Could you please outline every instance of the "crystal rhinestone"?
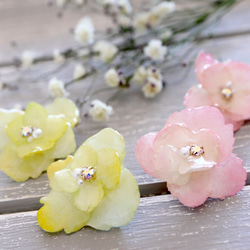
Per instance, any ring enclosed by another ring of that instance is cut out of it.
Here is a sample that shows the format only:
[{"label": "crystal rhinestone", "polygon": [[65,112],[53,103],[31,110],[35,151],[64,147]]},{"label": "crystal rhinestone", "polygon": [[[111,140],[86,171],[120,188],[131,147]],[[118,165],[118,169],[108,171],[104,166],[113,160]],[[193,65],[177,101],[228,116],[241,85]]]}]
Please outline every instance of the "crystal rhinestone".
[{"label": "crystal rhinestone", "polygon": [[94,176],[95,172],[94,168],[92,167],[83,167],[81,170],[81,172],[80,176],[81,176],[83,180],[89,180]]},{"label": "crystal rhinestone", "polygon": [[230,99],[232,97],[233,93],[232,89],[230,87],[226,87],[222,89],[221,92],[221,93],[225,99]]},{"label": "crystal rhinestone", "polygon": [[204,154],[204,151],[203,147],[201,147],[197,145],[192,145],[190,148],[190,155],[195,156],[199,156]]},{"label": "crystal rhinestone", "polygon": [[26,127],[22,127],[21,131],[21,135],[24,137],[27,137],[31,135],[34,129],[35,128],[28,126],[24,126]]}]

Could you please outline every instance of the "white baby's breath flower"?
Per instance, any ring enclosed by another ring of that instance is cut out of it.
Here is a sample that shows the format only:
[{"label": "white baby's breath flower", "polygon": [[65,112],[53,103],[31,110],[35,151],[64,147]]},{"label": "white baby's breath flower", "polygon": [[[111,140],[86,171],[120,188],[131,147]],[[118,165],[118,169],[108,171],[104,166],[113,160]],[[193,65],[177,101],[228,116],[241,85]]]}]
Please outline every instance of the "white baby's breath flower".
[{"label": "white baby's breath flower", "polygon": [[173,2],[165,2],[165,1],[161,3],[154,7],[153,8],[151,11],[153,13],[157,16],[158,16],[159,19],[163,19],[165,17],[169,14],[175,11],[175,3]]},{"label": "white baby's breath flower", "polygon": [[147,73],[147,78],[151,78],[152,77],[156,79],[157,80],[162,81],[163,79],[162,75],[159,69],[150,67],[147,69],[146,75]]},{"label": "white baby's breath flower", "polygon": [[160,40],[154,39],[149,42],[148,47],[147,45],[144,49],[144,54],[148,57],[155,61],[162,61],[167,52],[167,47],[162,45],[162,41]]},{"label": "white baby's breath flower", "polygon": [[160,38],[163,40],[167,40],[173,36],[173,31],[171,29],[167,29],[165,30],[161,33]]},{"label": "white baby's breath flower", "polygon": [[108,86],[113,87],[117,87],[119,84],[120,78],[118,72],[113,68],[109,69],[105,74],[105,78],[106,82],[108,85]]},{"label": "white baby's breath flower", "polygon": [[34,52],[30,51],[24,51],[21,56],[21,62],[23,67],[25,68],[29,68],[33,65],[35,57]]},{"label": "white baby's breath flower", "polygon": [[134,82],[137,84],[142,84],[144,83],[146,78],[147,78],[147,71],[145,67],[143,66],[141,66],[135,70],[132,80]]},{"label": "white baby's breath flower", "polygon": [[113,113],[113,109],[112,107],[107,105],[101,101],[99,100],[95,100],[91,102],[91,108],[89,110],[89,114],[95,122],[96,121],[107,121],[109,118]]},{"label": "white baby's breath flower", "polygon": [[93,49],[95,52],[99,52],[99,56],[100,60],[104,62],[108,62],[112,60],[115,55],[118,51],[118,48],[110,42],[101,40],[102,41],[98,41],[94,46]]},{"label": "white baby's breath flower", "polygon": [[49,90],[51,95],[56,98],[57,97],[65,97],[69,95],[67,91],[65,90],[63,81],[61,81],[56,78],[52,78],[49,82]]},{"label": "white baby's breath flower", "polygon": [[118,7],[119,7],[122,13],[127,14],[131,14],[132,12],[132,6],[129,0],[117,0]]},{"label": "white baby's breath flower", "polygon": [[80,20],[75,28],[74,33],[75,40],[83,44],[90,44],[94,42],[94,32],[95,30],[92,22],[90,18],[87,17]]},{"label": "white baby's breath flower", "polygon": [[142,90],[144,94],[145,97],[148,98],[152,98],[156,96],[154,95],[156,95],[162,91],[162,82],[153,77],[151,77],[147,79],[147,83],[143,86]]},{"label": "white baby's breath flower", "polygon": [[58,7],[62,7],[66,5],[65,4],[69,1],[67,0],[56,0],[56,3]]},{"label": "white baby's breath flower", "polygon": [[132,26],[132,22],[131,18],[128,17],[128,16],[121,14],[119,16],[118,14],[117,20],[118,24],[123,27],[128,28],[126,27],[130,27]]},{"label": "white baby's breath flower", "polygon": [[85,75],[86,74],[86,70],[84,66],[81,64],[79,64],[75,66],[74,70],[73,77],[75,80]]},{"label": "white baby's breath flower", "polygon": [[65,60],[65,56],[59,51],[61,50],[55,49],[54,48],[53,55],[54,61],[59,64],[63,63]]},{"label": "white baby's breath flower", "polygon": [[139,31],[143,31],[150,26],[149,21],[149,13],[145,12],[141,12],[143,13],[138,13],[135,17],[134,21],[134,25],[135,29]]}]

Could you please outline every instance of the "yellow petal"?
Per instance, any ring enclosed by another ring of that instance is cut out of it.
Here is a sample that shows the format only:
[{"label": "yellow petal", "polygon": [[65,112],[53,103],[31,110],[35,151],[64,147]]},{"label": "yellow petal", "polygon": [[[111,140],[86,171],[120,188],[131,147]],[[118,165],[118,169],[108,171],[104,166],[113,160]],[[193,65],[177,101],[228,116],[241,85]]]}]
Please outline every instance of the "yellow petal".
[{"label": "yellow petal", "polygon": [[95,150],[97,151],[103,148],[111,148],[117,151],[120,157],[121,165],[125,156],[125,143],[124,139],[121,134],[120,134],[116,131],[110,128],[107,128],[100,131],[100,132],[94,135],[85,141],[84,144],[86,144],[90,146]]},{"label": "yellow petal", "polygon": [[55,172],[59,171],[68,167],[72,161],[73,160],[73,156],[69,156],[65,159],[67,160],[59,160],[51,164],[48,168],[47,172],[48,178],[50,182],[50,186],[53,190],[57,191],[61,191],[61,188],[57,186],[56,181],[55,183],[54,176]]},{"label": "yellow petal", "polygon": [[81,211],[74,206],[73,198],[72,194],[65,193],[53,191],[51,191],[49,195],[41,199],[40,202],[45,205],[38,211],[37,215],[38,223],[42,229],[48,232],[57,232],[63,230],[68,234],[76,231],[82,228],[86,223],[90,215]]},{"label": "yellow petal", "polygon": [[50,115],[63,115],[66,121],[70,123],[72,127],[79,123],[79,111],[75,104],[70,100],[66,98],[57,98],[53,103],[45,107],[47,111]]},{"label": "yellow petal", "polygon": [[128,170],[124,168],[121,173],[120,182],[115,189],[107,193],[98,206],[93,211],[87,225],[100,230],[110,230],[111,227],[119,227],[123,226],[127,224],[132,220],[137,209],[139,204],[140,198],[139,190],[137,183],[132,174]]},{"label": "yellow petal", "polygon": [[71,165],[71,169],[73,170],[76,168],[81,168],[86,166],[90,166],[94,167],[96,165],[97,159],[97,155],[96,153],[90,146],[86,145],[82,145],[76,152],[74,156],[74,159]]},{"label": "yellow petal", "polygon": [[15,149],[15,145],[8,144],[2,151],[0,155],[0,169],[2,170],[9,176],[14,180],[19,182],[24,181],[31,177],[36,178],[40,176],[42,172],[47,170],[48,167],[53,160],[49,159],[48,159],[42,154],[41,153],[34,155],[22,158],[18,157],[18,155]]},{"label": "yellow petal", "polygon": [[104,195],[103,187],[102,187],[101,183],[100,183],[96,181],[84,181],[84,182],[79,189],[75,196],[74,202],[77,208],[84,212],[90,213],[88,212],[90,212],[99,204],[102,199]]},{"label": "yellow petal", "polygon": [[115,150],[108,148],[104,149],[100,149],[97,153],[96,176],[97,180],[101,182],[103,184],[106,189],[112,189],[119,183],[120,177],[121,168],[120,165],[120,158],[118,154]]}]

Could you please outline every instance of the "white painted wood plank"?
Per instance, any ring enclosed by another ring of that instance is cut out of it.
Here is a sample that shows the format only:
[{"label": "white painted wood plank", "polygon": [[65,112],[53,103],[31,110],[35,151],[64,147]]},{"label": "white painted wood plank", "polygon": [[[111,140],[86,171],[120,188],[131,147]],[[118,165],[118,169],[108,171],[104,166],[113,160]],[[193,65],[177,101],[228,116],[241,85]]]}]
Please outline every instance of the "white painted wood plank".
[{"label": "white painted wood plank", "polygon": [[85,228],[77,232],[67,236],[62,232],[54,234],[50,234],[43,231],[39,228],[36,218],[36,212],[25,212],[23,213],[0,215],[0,249],[104,249],[210,249],[250,249],[250,187],[245,187],[238,195],[227,198],[223,201],[217,200],[210,200],[200,207],[193,209],[185,207],[169,195],[150,197],[141,199],[141,203],[133,221],[128,225],[119,229],[113,229],[108,232],[102,232],[94,230],[90,228]]}]

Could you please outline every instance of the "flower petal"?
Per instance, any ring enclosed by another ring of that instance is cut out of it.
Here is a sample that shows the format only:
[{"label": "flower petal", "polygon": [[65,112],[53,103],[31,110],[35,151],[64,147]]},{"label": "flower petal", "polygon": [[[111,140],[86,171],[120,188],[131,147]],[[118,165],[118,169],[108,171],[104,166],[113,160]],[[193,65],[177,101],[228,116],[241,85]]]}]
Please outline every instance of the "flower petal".
[{"label": "flower petal", "polygon": [[90,166],[94,167],[96,165],[97,159],[97,155],[95,151],[94,151],[92,147],[83,144],[81,147],[79,147],[74,156],[74,159],[71,165],[71,169],[73,170],[77,168],[81,168],[83,167]]},{"label": "flower petal", "polygon": [[30,102],[25,111],[25,115],[23,117],[23,124],[26,126],[30,126],[38,128],[43,130],[44,126],[46,122],[46,118],[48,117],[48,114],[46,110],[40,105],[36,103],[32,102]]},{"label": "flower petal", "polygon": [[201,76],[205,69],[206,69],[212,65],[216,63],[210,54],[207,54],[202,51],[203,52],[200,52],[196,60],[196,67],[195,71],[199,82],[200,82]]},{"label": "flower petal", "polygon": [[74,152],[76,148],[75,138],[74,133],[71,127],[69,125],[66,131],[62,136],[62,137],[58,139],[55,145],[51,150],[51,151],[46,153],[47,155],[51,155],[50,157],[54,159],[64,158],[65,157],[70,154]]},{"label": "flower petal", "polygon": [[200,85],[196,85],[192,87],[191,87],[185,95],[184,100],[184,105],[188,108],[193,108],[203,106],[212,106],[212,103],[209,97],[207,90]]},{"label": "flower petal", "polygon": [[247,178],[247,174],[245,169],[243,167],[243,161],[237,157],[236,156],[235,154],[231,154],[231,156],[223,162],[215,166],[211,171],[211,175],[213,186],[213,191],[210,197],[217,198],[223,198],[226,196],[232,196],[234,195],[242,189],[245,184]]},{"label": "flower petal", "polygon": [[208,171],[196,172],[191,174],[189,181],[184,185],[179,185],[167,183],[168,190],[171,192],[172,196],[177,198],[185,205],[191,207],[195,207],[200,205],[204,203],[209,196],[210,196],[212,192],[212,188],[210,172],[208,169]]},{"label": "flower petal", "polygon": [[71,233],[76,231],[82,228],[87,222],[90,214],[82,212],[74,206],[74,199],[72,194],[63,193],[61,192],[51,191],[48,196],[42,198],[42,199],[39,201],[45,205],[38,211],[37,216],[38,222],[41,228],[48,232],[57,232],[63,230],[67,233]]},{"label": "flower petal", "polygon": [[153,176],[154,177],[159,178],[159,177],[155,169],[154,161],[153,142],[156,136],[156,133],[150,133],[143,136],[137,141],[137,142],[135,150],[136,156],[136,158],[139,164],[141,165],[145,172]]},{"label": "flower petal", "polygon": [[104,192],[103,187],[101,183],[97,181],[84,181],[84,182],[81,186],[78,191],[75,195],[74,202],[75,206],[82,211],[88,213],[92,211],[101,201],[104,195]]},{"label": "flower petal", "polygon": [[42,172],[45,171],[53,160],[51,159],[47,159],[43,154],[39,153],[38,154],[22,158],[18,156],[14,145],[10,144],[8,144],[2,151],[0,155],[0,169],[3,171],[14,180],[19,182],[24,181],[31,177],[36,178],[41,175]]},{"label": "flower petal", "polygon": [[124,139],[121,134],[120,134],[116,131],[110,128],[107,128],[100,131],[100,132],[87,139],[84,143],[90,146],[97,151],[100,149],[105,148],[111,148],[117,151],[120,157],[120,159],[121,163],[122,163],[125,156],[125,143]]},{"label": "flower petal", "polygon": [[71,124],[72,127],[79,123],[79,111],[75,104],[70,100],[66,98],[56,98],[53,103],[45,107],[49,115],[63,115],[64,119]]},{"label": "flower petal", "polygon": [[119,183],[120,177],[121,168],[120,163],[120,158],[118,154],[115,150],[108,148],[104,149],[101,149],[97,151],[97,155],[96,174],[96,179],[102,183],[106,189],[113,189]]},{"label": "flower petal", "polygon": [[48,178],[50,182],[49,184],[52,190],[53,189],[55,191],[62,191],[60,187],[57,184],[57,183],[54,178],[54,175],[56,172],[66,168],[69,167],[71,162],[72,162],[73,158],[73,156],[69,156],[65,159],[67,160],[59,160],[51,164],[48,168],[47,172]]},{"label": "flower petal", "polygon": [[1,137],[0,144],[0,149],[2,149],[9,141],[10,143],[10,139],[6,132],[6,128],[9,123],[15,119],[23,115],[25,113],[22,111],[14,109],[10,110],[0,109],[0,139]]},{"label": "flower petal", "polygon": [[121,173],[120,182],[115,189],[107,193],[98,206],[93,211],[90,219],[87,224],[92,227],[101,230],[110,230],[111,227],[119,227],[128,224],[133,218],[139,204],[140,196],[138,186],[136,181],[131,173],[127,169],[123,169]]}]

